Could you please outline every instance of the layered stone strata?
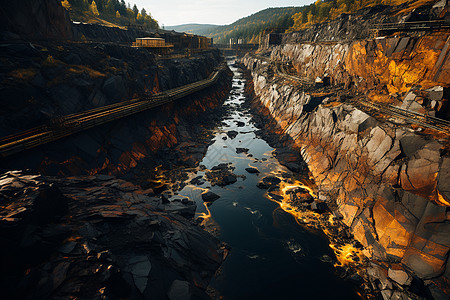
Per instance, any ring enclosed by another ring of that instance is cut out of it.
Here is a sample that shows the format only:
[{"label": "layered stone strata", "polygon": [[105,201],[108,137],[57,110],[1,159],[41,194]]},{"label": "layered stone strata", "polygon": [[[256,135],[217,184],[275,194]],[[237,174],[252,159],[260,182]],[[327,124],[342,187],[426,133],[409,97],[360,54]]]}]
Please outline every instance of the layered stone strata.
[{"label": "layered stone strata", "polygon": [[[388,276],[387,271],[401,269],[408,275],[424,280],[435,297],[448,294],[448,282],[449,278],[448,255],[450,248],[449,214],[450,159],[447,154],[448,136],[430,132],[419,132],[388,122],[381,122],[351,105],[340,102],[333,102],[329,98],[307,95],[302,87],[277,75],[273,76],[268,63],[248,56],[243,61],[252,73],[257,104],[260,110],[275,120],[280,134],[285,134],[292,138],[307,163],[317,185],[319,198],[325,200],[342,215],[344,223],[349,226],[356,239],[364,245],[366,255],[375,262],[373,273],[386,273],[384,279]],[[363,42],[356,42],[353,46],[345,45],[322,46],[318,45],[288,45],[275,48],[272,53],[272,58],[292,50],[290,59],[304,70],[318,73],[329,72],[336,83],[353,70],[351,62],[357,64],[359,59],[352,59],[351,55]],[[359,82],[370,82],[370,75],[365,75]],[[366,53],[359,56],[365,59],[373,59]],[[383,285],[384,289],[391,291],[392,286]],[[336,66],[333,71],[327,71],[330,65]],[[408,280],[401,285],[408,286]]]}]

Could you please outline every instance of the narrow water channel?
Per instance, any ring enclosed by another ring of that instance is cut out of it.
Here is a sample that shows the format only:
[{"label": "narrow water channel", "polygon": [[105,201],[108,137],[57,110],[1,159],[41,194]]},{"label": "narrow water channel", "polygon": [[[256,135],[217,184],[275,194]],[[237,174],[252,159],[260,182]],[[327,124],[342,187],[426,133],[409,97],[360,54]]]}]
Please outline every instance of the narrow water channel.
[{"label": "narrow water channel", "polygon": [[[294,217],[282,210],[278,204],[267,197],[267,190],[258,189],[257,184],[264,176],[271,175],[287,178],[293,175],[289,170],[280,165],[272,153],[274,149],[256,135],[257,128],[252,125],[250,112],[240,107],[244,100],[244,79],[240,70],[232,66],[233,61],[229,61],[230,67],[234,73],[232,92],[224,104],[232,107],[230,115],[226,116],[221,127],[217,128],[213,142],[209,147],[201,164],[210,169],[223,163],[230,163],[234,174],[238,175],[237,182],[223,187],[211,185],[208,181],[195,185],[187,185],[178,193],[196,201],[198,215],[206,217],[209,229],[216,228],[217,237],[231,246],[231,252],[211,283],[216,296],[225,299],[360,299],[351,283],[338,277],[333,266],[336,258],[325,235],[321,232],[305,228],[298,224]],[[221,197],[206,207],[200,195],[206,190],[210,190]],[[260,174],[250,174],[246,170],[249,166],[259,169]],[[237,135],[233,138],[226,134],[230,131],[238,131]],[[249,148],[247,152],[237,153],[236,148]],[[193,176],[204,176],[206,170],[196,172]]]}]

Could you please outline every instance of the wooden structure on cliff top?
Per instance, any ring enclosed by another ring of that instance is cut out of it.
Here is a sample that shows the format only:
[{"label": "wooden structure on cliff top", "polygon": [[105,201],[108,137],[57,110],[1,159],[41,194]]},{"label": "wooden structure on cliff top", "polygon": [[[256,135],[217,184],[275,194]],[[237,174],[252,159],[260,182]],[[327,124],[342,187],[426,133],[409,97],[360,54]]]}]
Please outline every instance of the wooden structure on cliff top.
[{"label": "wooden structure on cliff top", "polygon": [[[185,33],[186,34],[166,34],[165,37],[167,38],[154,37],[150,37],[136,38],[136,42],[133,42],[132,47],[143,47],[157,54],[161,54],[165,55],[169,53],[171,49],[186,50],[204,50],[209,49],[212,44],[212,39],[203,36],[199,36]],[[167,41],[171,44],[165,42]]]},{"label": "wooden structure on cliff top", "polygon": [[158,54],[168,54],[169,50],[174,46],[170,44],[166,44],[164,39],[160,38],[145,37],[143,38],[136,38],[136,42],[133,42],[132,47],[144,47]]}]

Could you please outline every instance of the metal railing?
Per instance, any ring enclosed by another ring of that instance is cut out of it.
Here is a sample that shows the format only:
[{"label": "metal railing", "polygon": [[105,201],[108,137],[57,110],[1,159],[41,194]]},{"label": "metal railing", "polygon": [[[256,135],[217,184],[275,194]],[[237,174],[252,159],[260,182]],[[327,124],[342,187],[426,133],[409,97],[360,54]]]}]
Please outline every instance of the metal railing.
[{"label": "metal railing", "polygon": [[164,104],[184,97],[214,85],[217,81],[220,75],[226,68],[223,63],[216,71],[211,74],[209,78],[156,94],[144,99],[134,99],[109,105],[94,109],[78,113],[71,114],[60,118],[46,125],[42,125],[16,134],[10,135],[0,139],[0,157],[6,157],[68,136],[100,125],[132,115]]},{"label": "metal railing", "polygon": [[393,23],[385,23],[375,24],[370,27],[370,30],[379,31],[416,31],[431,30],[450,29],[450,22],[439,20],[434,21],[417,21],[413,22]]}]

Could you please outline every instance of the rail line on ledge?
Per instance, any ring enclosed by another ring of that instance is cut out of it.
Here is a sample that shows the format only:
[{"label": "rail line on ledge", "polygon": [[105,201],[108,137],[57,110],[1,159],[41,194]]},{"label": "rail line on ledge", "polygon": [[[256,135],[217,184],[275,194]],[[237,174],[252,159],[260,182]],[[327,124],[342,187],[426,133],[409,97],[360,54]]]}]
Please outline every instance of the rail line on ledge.
[{"label": "rail line on ledge", "polygon": [[[416,124],[420,126],[439,131],[450,135],[450,121],[438,118],[413,111],[404,109],[390,104],[385,105],[378,103],[368,101],[360,97],[352,101],[354,104],[368,108],[374,109],[379,112],[391,115],[402,119],[408,122]],[[307,79],[289,74],[285,68],[283,62],[275,62],[265,57],[257,56],[258,59],[269,63],[273,63],[273,68],[275,73],[283,77],[299,82],[303,84],[312,85],[312,81]]]},{"label": "rail line on ledge", "polygon": [[362,99],[358,99],[353,102],[362,105],[362,106],[371,108],[383,113],[389,114],[393,116],[398,117],[408,122],[416,124],[420,126],[435,130],[448,134],[450,134],[450,121],[445,120],[413,111],[404,109],[390,104],[383,105],[383,104],[372,102]]},{"label": "rail line on ledge", "polygon": [[220,74],[226,69],[226,65],[223,63],[206,79],[176,88],[149,96],[144,99],[134,99],[113,104],[89,110],[64,116],[53,120],[47,125],[38,126],[22,132],[4,137],[0,141],[0,157],[5,157],[45,144],[94,127],[132,115],[179,99],[204,89],[213,85],[217,82]]}]

